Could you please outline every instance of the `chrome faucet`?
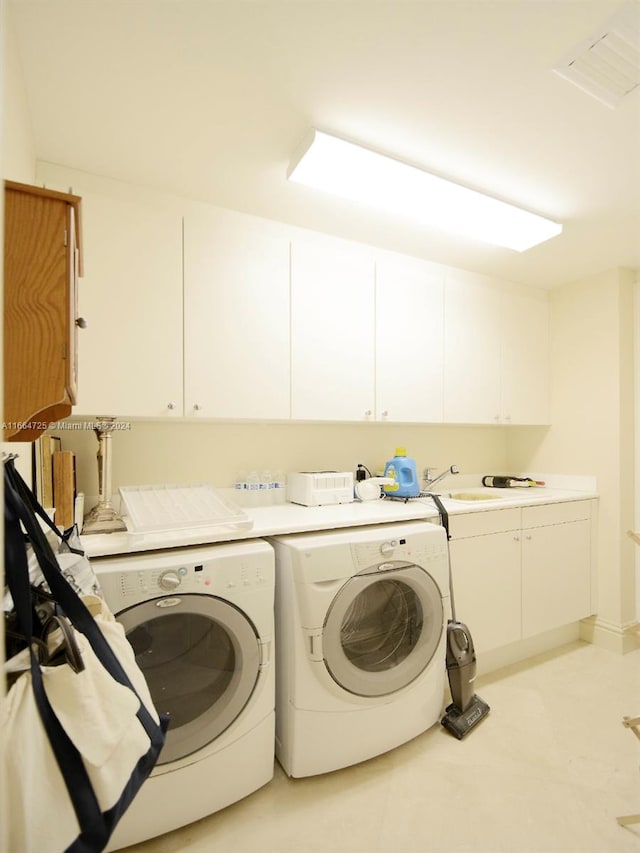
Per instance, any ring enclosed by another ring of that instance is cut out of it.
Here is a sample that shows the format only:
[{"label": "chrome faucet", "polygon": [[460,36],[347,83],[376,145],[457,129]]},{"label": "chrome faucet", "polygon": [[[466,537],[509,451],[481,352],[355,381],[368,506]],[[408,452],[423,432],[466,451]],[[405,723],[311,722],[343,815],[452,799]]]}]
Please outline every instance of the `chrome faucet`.
[{"label": "chrome faucet", "polygon": [[432,472],[430,468],[425,468],[423,473],[424,483],[424,491],[432,491],[434,485],[442,480],[450,474],[454,475],[459,473],[459,469],[456,465],[452,465],[436,477],[432,477]]}]

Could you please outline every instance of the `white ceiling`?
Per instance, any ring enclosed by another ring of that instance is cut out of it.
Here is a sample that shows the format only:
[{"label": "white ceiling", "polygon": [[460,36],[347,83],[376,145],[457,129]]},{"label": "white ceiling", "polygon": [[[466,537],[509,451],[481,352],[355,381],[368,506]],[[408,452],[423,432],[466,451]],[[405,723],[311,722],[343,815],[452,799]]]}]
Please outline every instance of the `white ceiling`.
[{"label": "white ceiling", "polygon": [[[614,109],[608,108],[552,72],[553,66],[603,25],[621,4],[618,0],[218,0],[9,0],[9,30],[17,40],[39,159],[158,188],[445,263],[547,288],[621,265],[640,269],[640,87]],[[564,234],[524,253],[488,247],[367,211],[285,180],[290,159],[311,125],[360,142],[564,223]]]}]

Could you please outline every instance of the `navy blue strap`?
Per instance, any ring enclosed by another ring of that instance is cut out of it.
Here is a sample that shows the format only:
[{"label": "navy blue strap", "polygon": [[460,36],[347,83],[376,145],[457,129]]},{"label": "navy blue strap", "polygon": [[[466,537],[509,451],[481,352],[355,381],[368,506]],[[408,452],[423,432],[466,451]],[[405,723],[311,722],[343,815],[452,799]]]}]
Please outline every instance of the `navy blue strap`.
[{"label": "navy blue strap", "polygon": [[[12,459],[4,463],[5,515],[5,562],[6,578],[14,603],[20,629],[27,639],[30,649],[30,662],[34,695],[40,716],[65,782],[81,831],[77,839],[68,849],[69,853],[95,853],[104,849],[115,826],[154,767],[165,740],[169,718],[162,714],[159,725],[143,703],[125,671],[89,611],[62,574],[56,558],[36,516],[41,516],[32,503],[36,500],[25,501],[20,478]],[[40,667],[32,648],[33,614],[27,559],[21,521],[52,594],[76,629],[85,635],[98,659],[115,680],[131,689],[138,698],[140,705],[137,715],[150,740],[150,749],[139,761],[118,801],[112,809],[102,813],[81,756],[66,734],[48,700],[44,688]]]},{"label": "navy blue strap", "polygon": [[[31,598],[27,557],[20,522],[21,499],[6,475],[4,481],[5,497],[5,566],[6,578],[16,611],[19,626],[27,641],[30,653],[30,666],[34,698],[45,730],[61,772],[80,827],[86,827],[92,833],[98,833],[99,837],[92,838],[93,847],[87,850],[102,850],[109,838],[105,833],[99,805],[81,756],[59,722],[47,698],[43,683],[41,670],[32,646],[33,631]],[[11,461],[4,464],[6,470]]]},{"label": "navy blue strap", "polygon": [[31,490],[27,485],[13,463],[13,458],[5,466],[5,478],[8,477],[11,481],[20,498],[33,513],[38,516],[61,541],[65,542],[70,552],[84,556],[84,551],[70,546],[68,541],[74,529],[74,525],[62,532],[51,519],[49,515],[37,500]]}]

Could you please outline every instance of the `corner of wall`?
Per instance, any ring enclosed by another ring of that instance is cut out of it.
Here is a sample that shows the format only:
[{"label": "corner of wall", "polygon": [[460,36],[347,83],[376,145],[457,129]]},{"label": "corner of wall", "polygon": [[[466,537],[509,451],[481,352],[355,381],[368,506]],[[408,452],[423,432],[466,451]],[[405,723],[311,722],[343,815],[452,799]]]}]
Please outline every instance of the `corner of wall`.
[{"label": "corner of wall", "polygon": [[636,622],[622,626],[608,622],[597,616],[580,621],[580,639],[619,654],[625,654],[640,649],[640,623]]},{"label": "corner of wall", "polygon": [[36,175],[36,161],[35,144],[21,60],[19,54],[18,43],[9,5],[3,1],[2,6],[2,66],[1,70],[2,96],[1,100],[2,110],[2,177],[26,183],[34,183]]}]

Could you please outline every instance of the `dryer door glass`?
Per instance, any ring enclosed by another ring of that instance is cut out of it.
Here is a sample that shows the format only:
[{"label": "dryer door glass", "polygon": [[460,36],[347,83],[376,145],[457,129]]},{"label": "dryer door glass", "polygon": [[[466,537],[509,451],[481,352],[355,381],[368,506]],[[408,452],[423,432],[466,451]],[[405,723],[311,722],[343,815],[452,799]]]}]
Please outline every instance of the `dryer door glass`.
[{"label": "dryer door glass", "polygon": [[249,701],[258,680],[260,661],[260,648],[255,628],[245,615],[231,604],[215,597],[195,594],[185,594],[180,596],[167,596],[142,603],[119,613],[117,619],[123,624],[158,711],[168,713],[171,719],[165,745],[160,755],[159,764],[177,760],[198,750],[214,740],[233,723]]},{"label": "dryer door glass", "polygon": [[[325,665],[336,682],[351,693],[363,696],[379,696],[393,693],[407,686],[423,672],[435,655],[444,634],[444,612],[440,590],[431,576],[416,565],[381,573],[371,573],[355,576],[342,587],[329,609],[323,631],[323,650]],[[445,666],[444,647],[441,664]]]}]

